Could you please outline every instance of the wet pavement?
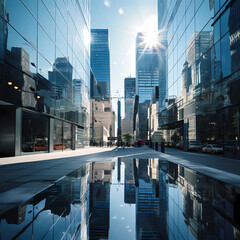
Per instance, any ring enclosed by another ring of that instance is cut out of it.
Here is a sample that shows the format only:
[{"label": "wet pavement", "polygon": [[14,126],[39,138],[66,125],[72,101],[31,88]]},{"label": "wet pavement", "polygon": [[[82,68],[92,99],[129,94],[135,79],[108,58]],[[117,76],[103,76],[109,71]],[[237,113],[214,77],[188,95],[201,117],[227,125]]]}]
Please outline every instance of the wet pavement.
[{"label": "wet pavement", "polygon": [[[222,156],[215,155],[192,153],[187,153],[174,149],[167,148],[164,154],[153,150],[147,147],[137,148],[99,148],[93,147],[70,152],[56,152],[48,154],[40,154],[0,159],[0,213],[9,209],[27,200],[26,197],[21,197],[21,192],[28,192],[28,198],[32,197],[55,182],[58,179],[74,171],[89,162],[98,161],[111,161],[120,158],[142,158],[140,159],[156,158],[173,162],[188,167],[197,171],[231,184],[237,187],[240,187],[240,161],[221,157]],[[18,194],[18,198],[14,197]]]},{"label": "wet pavement", "polygon": [[[117,158],[87,162],[77,170],[72,172],[36,194],[29,192],[30,187],[26,182],[21,192],[16,195],[16,207],[3,211],[0,215],[0,239],[114,239],[229,239],[240,239],[240,189],[231,185],[202,174],[197,171],[175,163],[155,158],[142,159],[121,157]],[[8,204],[8,200],[0,198],[2,205]]]}]

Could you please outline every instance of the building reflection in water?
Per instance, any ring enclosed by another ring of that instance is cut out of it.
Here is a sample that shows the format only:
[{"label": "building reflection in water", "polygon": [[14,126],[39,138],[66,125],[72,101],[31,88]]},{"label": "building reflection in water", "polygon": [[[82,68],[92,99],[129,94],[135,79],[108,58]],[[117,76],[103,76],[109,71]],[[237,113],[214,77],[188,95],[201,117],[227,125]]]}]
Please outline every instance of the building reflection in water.
[{"label": "building reflection in water", "polygon": [[240,239],[240,190],[234,187],[201,174],[195,171],[176,164],[155,159],[126,159],[122,158],[114,162],[93,162],[66,176],[28,201],[0,215],[0,239],[43,239],[59,239],[63,238],[72,239],[176,239]]},{"label": "building reflection in water", "polygon": [[110,199],[110,188],[112,181],[112,171],[115,166],[115,162],[95,162],[91,164],[90,185],[90,211],[91,215],[89,225],[89,229],[90,239],[108,239],[109,235],[109,231]]},{"label": "building reflection in water", "polygon": [[89,227],[89,176],[90,166],[87,165],[60,180],[55,184],[34,197],[30,200],[5,213],[0,216],[0,239],[47,239],[63,239],[61,238],[71,239],[75,237],[75,239],[88,239]]}]

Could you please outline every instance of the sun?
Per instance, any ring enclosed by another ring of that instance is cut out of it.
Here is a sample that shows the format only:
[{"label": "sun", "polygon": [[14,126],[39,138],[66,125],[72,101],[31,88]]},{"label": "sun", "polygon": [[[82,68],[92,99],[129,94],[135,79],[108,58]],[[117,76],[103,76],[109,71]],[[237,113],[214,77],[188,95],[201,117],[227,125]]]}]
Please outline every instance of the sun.
[{"label": "sun", "polygon": [[148,47],[153,47],[159,44],[159,39],[158,32],[154,32],[150,31],[148,32],[146,32],[146,34],[144,38],[144,42],[147,46],[148,44]]}]

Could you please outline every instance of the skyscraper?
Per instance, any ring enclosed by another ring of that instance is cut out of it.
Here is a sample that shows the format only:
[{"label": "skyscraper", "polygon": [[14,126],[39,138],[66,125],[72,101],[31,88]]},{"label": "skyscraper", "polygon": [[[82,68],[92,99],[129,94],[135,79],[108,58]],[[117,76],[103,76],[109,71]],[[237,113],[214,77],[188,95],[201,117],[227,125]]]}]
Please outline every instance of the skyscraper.
[{"label": "skyscraper", "polygon": [[[188,1],[189,0],[176,1],[158,0],[158,21],[159,31],[166,31],[167,43],[167,66],[166,77],[167,81],[168,105],[164,110],[160,110],[159,116],[167,116],[160,126],[166,134],[165,141],[183,141],[185,150],[188,150],[188,145],[189,141],[197,141],[204,143],[209,141],[222,143],[223,147],[226,141],[232,142],[240,139],[240,103],[239,92],[240,82],[239,78],[240,70],[239,58],[240,54],[239,41],[239,32],[240,26],[238,13],[240,4],[240,0],[232,1],[228,0],[224,1],[216,1],[208,0],[200,1],[196,0]],[[231,154],[225,151],[225,155],[231,157]]]},{"label": "skyscraper", "polygon": [[136,78],[129,77],[124,79],[124,93],[125,111],[125,117],[122,121],[122,131],[123,133],[127,133],[128,132],[133,133],[133,123],[134,105],[134,101],[136,93]]},{"label": "skyscraper", "polygon": [[139,140],[146,141],[147,139],[147,112],[154,89],[157,86],[159,86],[159,108],[163,108],[165,103],[166,87],[166,68],[165,45],[166,45],[164,36],[156,32],[149,33],[147,32],[138,33],[136,40],[136,91],[139,96],[139,106],[138,119],[139,125],[138,124],[139,134]]},{"label": "skyscraper", "polygon": [[160,47],[157,45],[153,47],[154,46],[149,46],[147,40],[146,42],[147,34],[148,33],[142,32],[138,34],[136,40],[136,87],[137,93],[139,96],[139,103],[141,103],[145,101],[146,100],[150,100],[151,98],[154,87],[159,85],[159,77],[160,55]]},{"label": "skyscraper", "polygon": [[[89,47],[90,25],[89,21],[90,17],[90,0],[86,0],[83,5],[78,1],[31,1],[25,2],[0,0],[0,80],[0,156],[12,156],[21,155],[27,152],[50,152],[56,150],[74,149],[80,147],[77,143],[81,141],[81,147],[89,143],[89,129],[90,107],[89,103],[90,61]],[[81,92],[78,84],[73,84],[73,79],[77,79],[81,84]],[[81,35],[82,41],[78,41]]]},{"label": "skyscraper", "polygon": [[[108,29],[91,29],[91,46],[90,57],[91,67],[95,78],[99,85],[101,89],[101,94],[97,93],[93,94],[96,95],[91,97],[93,98],[102,98],[106,99],[110,98],[110,59],[109,44],[109,40]],[[96,91],[91,91],[94,92]]]}]

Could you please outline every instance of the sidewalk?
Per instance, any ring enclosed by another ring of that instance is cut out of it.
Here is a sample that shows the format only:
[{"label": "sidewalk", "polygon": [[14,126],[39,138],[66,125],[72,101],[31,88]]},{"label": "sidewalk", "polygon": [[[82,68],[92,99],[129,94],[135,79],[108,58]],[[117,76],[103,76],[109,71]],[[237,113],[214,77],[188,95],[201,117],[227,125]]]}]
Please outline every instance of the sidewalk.
[{"label": "sidewalk", "polygon": [[86,164],[93,161],[112,161],[118,158],[136,158],[141,159],[158,158],[162,160],[170,161],[184,166],[231,184],[240,188],[240,161],[231,159],[224,158],[220,156],[215,155],[192,153],[188,153],[175,149],[166,148],[166,153],[161,153],[147,147],[137,148],[108,148],[90,147],[88,148],[81,149],[74,151],[58,152],[23,156],[6,158],[0,158],[0,213],[9,209],[29,199],[45,188],[49,187],[53,182]]},{"label": "sidewalk", "polygon": [[55,181],[77,169],[89,162],[98,160],[103,161],[111,161],[114,155],[115,148],[104,148],[91,147],[82,149],[74,151],[59,152],[38,154],[14,157],[0,158],[0,213],[28,200],[39,192],[48,187]]}]

